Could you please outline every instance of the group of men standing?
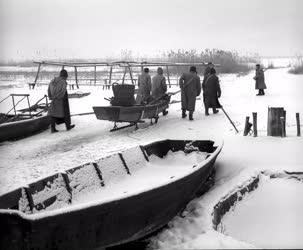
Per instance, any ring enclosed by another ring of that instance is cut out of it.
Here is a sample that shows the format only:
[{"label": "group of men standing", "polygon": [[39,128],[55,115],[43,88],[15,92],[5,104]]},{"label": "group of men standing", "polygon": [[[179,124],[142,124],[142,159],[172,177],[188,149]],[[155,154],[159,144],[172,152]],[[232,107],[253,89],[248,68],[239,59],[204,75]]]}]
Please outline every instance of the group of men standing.
[{"label": "group of men standing", "polygon": [[[221,90],[218,78],[213,64],[210,61],[205,69],[202,85],[195,66],[191,66],[189,72],[182,74],[179,80],[179,84],[181,91],[181,100],[182,118],[187,118],[187,111],[189,114],[189,120],[193,120],[193,114],[195,110],[196,99],[200,94],[203,89],[203,99],[205,110],[205,115],[209,116],[209,109],[212,108],[213,114],[220,112],[216,109],[222,107],[217,99],[221,97]],[[69,105],[67,91],[67,81],[68,75],[67,71],[63,69],[60,73],[59,77],[54,78],[49,84],[48,95],[52,102],[49,110],[49,114],[51,118],[51,132],[53,133],[58,132],[55,126],[56,124],[65,123],[67,131],[75,127],[75,125],[71,124]],[[157,70],[157,74],[152,78],[149,74],[149,69],[145,67],[138,79],[138,87],[139,87],[136,99],[136,104],[145,104],[159,100],[164,97],[167,91],[166,79],[163,74],[163,70],[160,66]],[[264,72],[259,63],[256,66],[256,73],[254,79],[256,82],[255,88],[259,90],[258,95],[265,95],[264,90],[266,87],[264,77]],[[162,115],[166,115],[168,111],[164,110]]]},{"label": "group of men standing", "polygon": [[[157,70],[157,74],[152,78],[149,74],[149,68],[144,68],[143,72],[139,75],[138,80],[138,92],[136,98],[136,103],[139,104],[146,104],[154,100],[156,100],[160,99],[166,95],[167,89],[166,79],[163,74],[163,70],[160,66]],[[167,115],[168,111],[164,110],[162,115]]]},{"label": "group of men standing", "polygon": [[[218,113],[217,107],[218,108],[222,107],[217,99],[221,96],[221,91],[218,77],[216,75],[216,71],[212,63],[208,63],[208,64],[205,70],[202,85],[195,66],[191,66],[189,72],[182,74],[179,80],[179,84],[181,91],[181,98],[182,118],[187,118],[187,111],[189,115],[189,120],[193,120],[193,114],[195,110],[196,98],[201,94],[201,90],[203,90],[203,98],[205,109],[205,115],[209,116],[209,108],[212,108],[214,114]],[[157,70],[157,74],[151,79],[148,68],[144,68],[143,73],[139,75],[138,82],[139,89],[138,90],[136,101],[137,104],[146,104],[152,100],[156,100],[164,96],[167,90],[166,80],[163,74],[163,70],[160,66]],[[164,115],[168,113],[167,111],[164,111]]]}]

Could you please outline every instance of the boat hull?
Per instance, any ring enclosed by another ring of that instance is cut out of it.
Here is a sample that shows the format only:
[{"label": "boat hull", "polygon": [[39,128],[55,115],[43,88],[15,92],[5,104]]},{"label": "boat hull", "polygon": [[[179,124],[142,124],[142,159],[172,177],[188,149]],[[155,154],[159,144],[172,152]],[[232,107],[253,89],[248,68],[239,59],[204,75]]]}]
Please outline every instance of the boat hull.
[{"label": "boat hull", "polygon": [[20,121],[11,122],[0,124],[0,142],[2,142],[8,140],[13,140],[22,138],[27,137],[33,134],[44,130],[47,129],[50,124],[50,117],[46,115],[29,119],[20,120]]},{"label": "boat hull", "polygon": [[[86,250],[98,247],[106,247],[121,244],[142,238],[150,234],[165,225],[184,208],[189,201],[194,198],[197,193],[206,188],[206,181],[210,177],[214,170],[214,163],[222,147],[218,147],[202,166],[196,166],[197,170],[186,176],[178,180],[172,181],[165,185],[132,196],[102,204],[91,206],[81,209],[51,216],[41,217],[32,220],[22,217],[19,213],[9,212],[0,212],[1,227],[0,232],[1,242],[0,246],[7,250],[12,249],[81,249]],[[178,150],[184,148],[186,141],[173,141],[168,140],[158,143],[150,144],[143,147],[147,155],[155,154],[161,157],[166,154],[169,150]],[[211,151],[211,147],[214,143],[210,141],[204,141],[200,146]]]}]

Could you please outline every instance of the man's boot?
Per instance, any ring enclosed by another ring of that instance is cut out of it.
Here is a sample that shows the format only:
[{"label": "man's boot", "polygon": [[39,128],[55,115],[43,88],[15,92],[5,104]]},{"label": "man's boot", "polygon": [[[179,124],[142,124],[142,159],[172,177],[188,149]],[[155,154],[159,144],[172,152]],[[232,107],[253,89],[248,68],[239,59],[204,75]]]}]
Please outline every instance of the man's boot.
[{"label": "man's boot", "polygon": [[219,111],[215,108],[213,108],[213,114],[217,114]]},{"label": "man's boot", "polygon": [[262,90],[260,88],[257,95],[258,96],[262,95]]},{"label": "man's boot", "polygon": [[206,108],[205,111],[205,115],[208,116],[209,116],[208,108]]},{"label": "man's boot", "polygon": [[189,112],[189,120],[192,120],[190,121],[194,120],[193,117],[193,112]]},{"label": "man's boot", "polygon": [[187,117],[186,110],[184,109],[182,109],[182,118],[186,118]]},{"label": "man's boot", "polygon": [[55,118],[51,117],[51,133],[55,133],[59,131],[57,129],[56,131],[55,122]]},{"label": "man's boot", "polygon": [[162,112],[164,117],[165,116],[169,113],[167,112],[169,111],[165,110]]}]

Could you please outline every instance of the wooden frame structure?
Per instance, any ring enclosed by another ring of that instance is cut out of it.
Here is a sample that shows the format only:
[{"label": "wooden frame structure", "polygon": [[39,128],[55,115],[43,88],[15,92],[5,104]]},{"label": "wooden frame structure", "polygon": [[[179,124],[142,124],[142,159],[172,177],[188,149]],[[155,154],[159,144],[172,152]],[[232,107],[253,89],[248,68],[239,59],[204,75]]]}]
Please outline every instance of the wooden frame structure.
[{"label": "wooden frame structure", "polygon": [[[51,66],[59,66],[63,69],[67,67],[71,68],[74,70],[76,86],[79,88],[78,68],[85,67],[92,67],[94,70],[94,82],[96,85],[97,79],[97,67],[100,66],[105,67],[109,67],[109,81],[107,85],[111,86],[113,79],[113,67],[119,67],[123,69],[122,85],[125,82],[127,73],[128,73],[132,84],[135,84],[135,80],[133,76],[133,68],[141,68],[141,71],[143,71],[144,67],[161,67],[165,68],[166,72],[167,79],[169,87],[171,87],[169,68],[171,66],[177,67],[180,66],[207,66],[207,63],[203,62],[187,63],[160,62],[150,62],[144,61],[140,62],[134,61],[124,61],[102,62],[68,62],[46,61],[34,61],[35,64],[39,64],[34,82],[29,83],[29,87],[33,89],[36,86],[42,66],[46,65]],[[214,66],[218,67],[218,64],[214,64]]]}]

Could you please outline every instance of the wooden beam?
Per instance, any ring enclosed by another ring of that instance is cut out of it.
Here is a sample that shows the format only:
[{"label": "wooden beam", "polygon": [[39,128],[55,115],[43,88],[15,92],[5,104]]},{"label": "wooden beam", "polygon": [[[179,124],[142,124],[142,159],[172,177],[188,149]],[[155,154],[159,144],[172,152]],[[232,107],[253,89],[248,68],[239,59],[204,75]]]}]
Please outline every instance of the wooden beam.
[{"label": "wooden beam", "polygon": [[79,89],[78,80],[77,70],[77,66],[74,67],[75,75],[75,79],[77,88]]},{"label": "wooden beam", "polygon": [[301,136],[300,121],[300,117],[299,113],[296,113],[296,118],[297,132],[297,136]]},{"label": "wooden beam", "polygon": [[109,78],[109,85],[111,85],[112,78],[112,74],[113,66],[110,67]]},{"label": "wooden beam", "polygon": [[95,64],[94,69],[94,85],[96,86],[97,72],[97,67]]},{"label": "wooden beam", "polygon": [[122,80],[122,84],[124,84],[126,74],[127,68],[125,66],[125,69]]},{"label": "wooden beam", "polygon": [[41,63],[39,63],[38,68],[34,82],[33,88],[33,90],[37,82],[39,75],[41,67]]},{"label": "wooden beam", "polygon": [[133,78],[131,67],[128,67],[129,72],[132,84],[134,85],[135,84]]},{"label": "wooden beam", "polygon": [[171,88],[170,77],[169,73],[169,69],[167,65],[166,67],[167,75],[168,82],[169,84],[169,88]]},{"label": "wooden beam", "polygon": [[253,117],[253,131],[254,137],[257,137],[258,136],[257,129],[257,112],[254,112],[252,113]]}]

